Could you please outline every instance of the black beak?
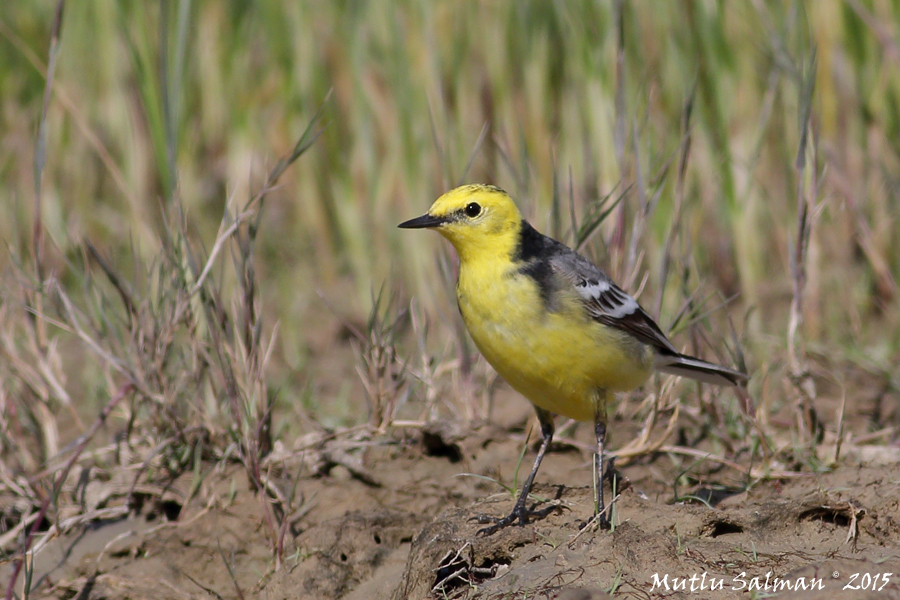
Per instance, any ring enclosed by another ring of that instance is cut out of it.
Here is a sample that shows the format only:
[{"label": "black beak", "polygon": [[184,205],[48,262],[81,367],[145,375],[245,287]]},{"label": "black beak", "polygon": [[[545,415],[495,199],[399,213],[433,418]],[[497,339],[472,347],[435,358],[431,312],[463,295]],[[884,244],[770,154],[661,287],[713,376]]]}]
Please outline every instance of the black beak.
[{"label": "black beak", "polygon": [[398,225],[399,228],[411,229],[424,228],[431,228],[439,226],[448,221],[448,219],[444,217],[437,217],[426,214],[404,222]]}]

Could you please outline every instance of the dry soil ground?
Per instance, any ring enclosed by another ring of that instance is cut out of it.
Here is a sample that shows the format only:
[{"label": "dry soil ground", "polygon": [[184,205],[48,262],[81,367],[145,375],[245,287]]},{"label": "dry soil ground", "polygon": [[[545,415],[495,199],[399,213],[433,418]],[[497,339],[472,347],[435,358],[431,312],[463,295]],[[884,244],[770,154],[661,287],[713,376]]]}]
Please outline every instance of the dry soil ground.
[{"label": "dry soil ground", "polygon": [[[285,490],[295,483],[299,510],[287,535],[284,565],[275,570],[259,498],[250,492],[240,469],[211,474],[201,494],[185,507],[177,522],[167,523],[165,513],[174,514],[190,478],[175,482],[167,504],[152,502],[142,508],[140,517],[96,529],[52,545],[40,559],[38,571],[55,566],[32,597],[125,599],[130,598],[336,598],[380,600],[408,598],[595,598],[609,591],[620,597],[759,598],[776,592],[775,585],[822,587],[797,598],[900,598],[900,471],[893,465],[848,464],[831,472],[787,481],[758,483],[745,492],[708,494],[717,503],[673,502],[673,465],[663,457],[621,469],[631,484],[619,495],[616,529],[604,532],[581,527],[591,516],[588,454],[561,443],[547,458],[535,493],[559,500],[560,508],[544,519],[522,527],[511,527],[487,538],[475,536],[480,525],[469,521],[476,514],[502,515],[511,508],[512,498],[492,482],[463,474],[487,474],[510,481],[523,438],[497,426],[486,425],[459,437],[453,445],[423,444],[420,435],[368,440],[358,468],[334,467],[329,476],[304,475],[324,453],[340,453],[342,444],[359,447],[361,440],[314,440],[319,453],[307,452],[305,463],[286,458],[280,478]],[[689,490],[701,496],[708,487]]]},{"label": "dry soil ground", "polygon": [[[53,541],[35,558],[35,598],[123,599],[220,598],[390,600],[436,598],[532,599],[537,598],[591,599],[611,594],[624,598],[760,598],[782,593],[801,598],[900,598],[900,452],[889,434],[870,437],[869,445],[845,445],[838,468],[791,479],[752,482],[733,469],[664,454],[650,455],[619,469],[629,483],[620,492],[612,532],[584,526],[592,512],[590,460],[591,427],[580,426],[559,437],[541,470],[534,493],[560,505],[549,516],[523,527],[510,527],[490,537],[478,537],[477,514],[504,515],[512,508],[513,498],[490,478],[511,483],[532,417],[531,406],[506,388],[499,389],[495,421],[464,429],[440,422],[425,435],[418,429],[395,429],[382,436],[370,436],[360,429],[334,435],[312,434],[297,440],[293,448],[277,447],[268,473],[284,493],[293,493],[295,509],[284,537],[284,561],[276,569],[262,501],[250,488],[244,471],[236,465],[214,467],[187,502],[193,475],[185,473],[164,491],[150,490],[130,518]],[[898,421],[882,396],[868,392],[864,376],[851,387],[859,392],[846,404],[845,432],[870,432],[874,414],[882,423]],[[134,474],[107,472],[98,487],[106,505],[120,505]],[[611,423],[613,447],[621,447],[636,436],[640,425],[621,418]],[[823,414],[836,414],[838,395],[825,392]],[[533,438],[523,462],[521,480],[534,455]],[[0,565],[0,580],[8,579],[9,563]],[[694,478],[679,477],[690,469]]]}]

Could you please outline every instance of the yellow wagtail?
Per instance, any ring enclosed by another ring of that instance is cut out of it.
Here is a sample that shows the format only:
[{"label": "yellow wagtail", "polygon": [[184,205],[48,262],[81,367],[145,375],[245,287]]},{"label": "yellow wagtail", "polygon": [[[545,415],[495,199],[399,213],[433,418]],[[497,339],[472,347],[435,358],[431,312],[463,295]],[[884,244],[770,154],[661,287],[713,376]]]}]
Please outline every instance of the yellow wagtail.
[{"label": "yellow wagtail", "polygon": [[643,384],[654,369],[718,385],[744,385],[748,375],[679,353],[637,301],[616,285],[604,272],[565,245],[536,231],[521,215],[511,198],[501,189],[488,185],[464,185],[448,192],[435,201],[426,214],[398,225],[402,228],[434,228],[454,245],[460,260],[457,294],[459,310],[474,342],[491,365],[515,389],[535,405],[542,432],[542,442],[529,475],[511,514],[502,519],[488,519],[495,524],[478,532],[487,535],[514,522],[527,523],[529,515],[542,514],[529,511],[525,505],[536,473],[554,434],[553,413],[595,424],[597,451],[594,462],[599,487],[594,508],[601,524],[608,524],[603,499],[603,454],[606,429],[606,403],[610,392],[631,390]]}]

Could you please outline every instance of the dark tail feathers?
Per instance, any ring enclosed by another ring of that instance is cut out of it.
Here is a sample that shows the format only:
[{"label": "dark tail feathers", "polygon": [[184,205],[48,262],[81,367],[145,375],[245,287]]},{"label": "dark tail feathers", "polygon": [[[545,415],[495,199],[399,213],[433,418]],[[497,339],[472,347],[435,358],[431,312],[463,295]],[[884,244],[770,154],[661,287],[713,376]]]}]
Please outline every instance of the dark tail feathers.
[{"label": "dark tail feathers", "polygon": [[674,355],[667,355],[659,354],[657,360],[657,368],[661,371],[671,374],[680,376],[715,385],[744,387],[750,377],[745,373],[710,363],[700,359],[680,354]]}]

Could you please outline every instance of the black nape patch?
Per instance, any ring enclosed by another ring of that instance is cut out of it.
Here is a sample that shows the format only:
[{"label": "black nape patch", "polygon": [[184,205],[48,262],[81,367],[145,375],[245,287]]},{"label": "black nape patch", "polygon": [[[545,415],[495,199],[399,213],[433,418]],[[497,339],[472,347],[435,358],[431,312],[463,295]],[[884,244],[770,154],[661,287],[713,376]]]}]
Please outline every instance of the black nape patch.
[{"label": "black nape patch", "polygon": [[512,256],[513,261],[529,262],[540,257],[546,257],[559,251],[555,248],[561,244],[535,230],[526,220],[521,221],[519,240]]},{"label": "black nape patch", "polygon": [[526,220],[521,221],[519,240],[512,254],[512,260],[517,263],[524,263],[519,267],[519,272],[530,277],[537,283],[544,308],[550,310],[554,310],[554,299],[556,288],[553,272],[549,259],[566,248],[560,243],[538,232]]}]

